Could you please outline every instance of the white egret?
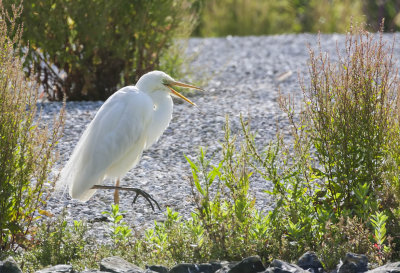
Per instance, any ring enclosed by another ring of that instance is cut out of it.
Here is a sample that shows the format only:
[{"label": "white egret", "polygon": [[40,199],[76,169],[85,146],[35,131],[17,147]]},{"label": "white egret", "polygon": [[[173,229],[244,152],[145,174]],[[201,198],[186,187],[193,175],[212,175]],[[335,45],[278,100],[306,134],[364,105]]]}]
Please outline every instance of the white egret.
[{"label": "white egret", "polygon": [[[101,107],[81,137],[64,169],[62,170],[58,188],[63,188],[63,185],[68,185],[70,196],[75,199],[86,201],[95,193],[96,189],[115,189],[114,202],[119,204],[119,195],[118,190],[128,190],[136,192],[134,203],[139,194],[145,197],[153,209],[152,201],[158,206],[157,202],[147,193],[137,188],[124,188],[119,186],[119,179],[138,163],[143,151],[147,149],[158,140],[168,126],[172,117],[173,105],[171,94],[179,97],[193,105],[196,105],[171,87],[178,86],[203,90],[195,86],[176,81],[164,72],[158,71],[152,71],[142,76],[135,86],[127,86],[114,93]],[[116,180],[116,186],[102,186],[101,183],[107,178]]]}]

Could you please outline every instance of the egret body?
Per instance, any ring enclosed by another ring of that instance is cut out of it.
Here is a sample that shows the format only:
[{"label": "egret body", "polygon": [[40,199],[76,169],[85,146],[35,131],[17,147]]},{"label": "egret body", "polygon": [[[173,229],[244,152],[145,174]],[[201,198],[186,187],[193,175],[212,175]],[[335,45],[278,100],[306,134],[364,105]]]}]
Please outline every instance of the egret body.
[{"label": "egret body", "polygon": [[[108,98],[98,111],[94,118],[85,130],[66,165],[62,171],[59,186],[68,185],[71,198],[87,201],[95,192],[99,188],[115,188],[114,202],[119,203],[118,189],[127,189],[119,187],[119,179],[138,163],[143,151],[147,149],[158,140],[168,126],[172,117],[173,105],[171,94],[175,95],[194,105],[191,101],[176,91],[171,87],[178,86],[200,89],[194,86],[178,82],[164,72],[158,71],[152,71],[142,76],[135,86],[128,86],[121,89]],[[102,182],[107,179],[116,179],[116,187],[101,186]],[[148,197],[153,200],[148,194],[138,189],[130,188],[142,195],[151,203]]]}]

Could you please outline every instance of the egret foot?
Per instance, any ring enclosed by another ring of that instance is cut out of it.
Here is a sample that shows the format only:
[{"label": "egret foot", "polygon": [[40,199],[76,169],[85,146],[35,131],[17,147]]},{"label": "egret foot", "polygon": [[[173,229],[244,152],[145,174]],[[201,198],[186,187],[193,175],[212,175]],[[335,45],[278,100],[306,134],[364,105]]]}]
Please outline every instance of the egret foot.
[{"label": "egret foot", "polygon": [[132,191],[136,192],[136,194],[133,200],[132,204],[136,202],[138,196],[140,195],[144,197],[149,203],[153,211],[155,211],[152,201],[157,206],[160,211],[161,209],[157,201],[150,195],[144,191],[140,189],[136,188],[125,187],[115,186],[99,185],[95,185],[90,189],[108,189],[121,190]]}]

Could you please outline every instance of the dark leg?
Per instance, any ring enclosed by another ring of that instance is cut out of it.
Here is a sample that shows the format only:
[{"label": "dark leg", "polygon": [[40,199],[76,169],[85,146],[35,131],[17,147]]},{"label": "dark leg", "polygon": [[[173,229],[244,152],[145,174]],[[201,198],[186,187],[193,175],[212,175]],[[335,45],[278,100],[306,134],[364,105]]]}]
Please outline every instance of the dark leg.
[{"label": "dark leg", "polygon": [[121,190],[132,191],[136,192],[136,194],[133,200],[132,204],[136,202],[138,196],[140,195],[144,197],[149,203],[153,211],[155,210],[152,202],[154,202],[160,211],[161,209],[159,205],[156,200],[149,195],[149,194],[142,190],[137,188],[133,188],[116,186],[96,185],[95,185],[91,188],[94,189],[108,189]]}]

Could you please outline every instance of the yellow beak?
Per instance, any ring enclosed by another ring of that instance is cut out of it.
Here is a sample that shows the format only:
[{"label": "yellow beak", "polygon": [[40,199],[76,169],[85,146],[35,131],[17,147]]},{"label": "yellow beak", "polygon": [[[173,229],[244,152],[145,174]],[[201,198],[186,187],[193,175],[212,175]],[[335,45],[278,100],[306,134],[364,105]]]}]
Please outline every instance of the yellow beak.
[{"label": "yellow beak", "polygon": [[198,87],[191,85],[179,82],[174,81],[167,84],[165,85],[171,90],[172,94],[173,94],[181,98],[191,104],[195,106],[197,105],[191,101],[187,98],[178,92],[173,89],[172,86],[177,86],[189,88],[200,90],[204,91],[204,90]]}]

